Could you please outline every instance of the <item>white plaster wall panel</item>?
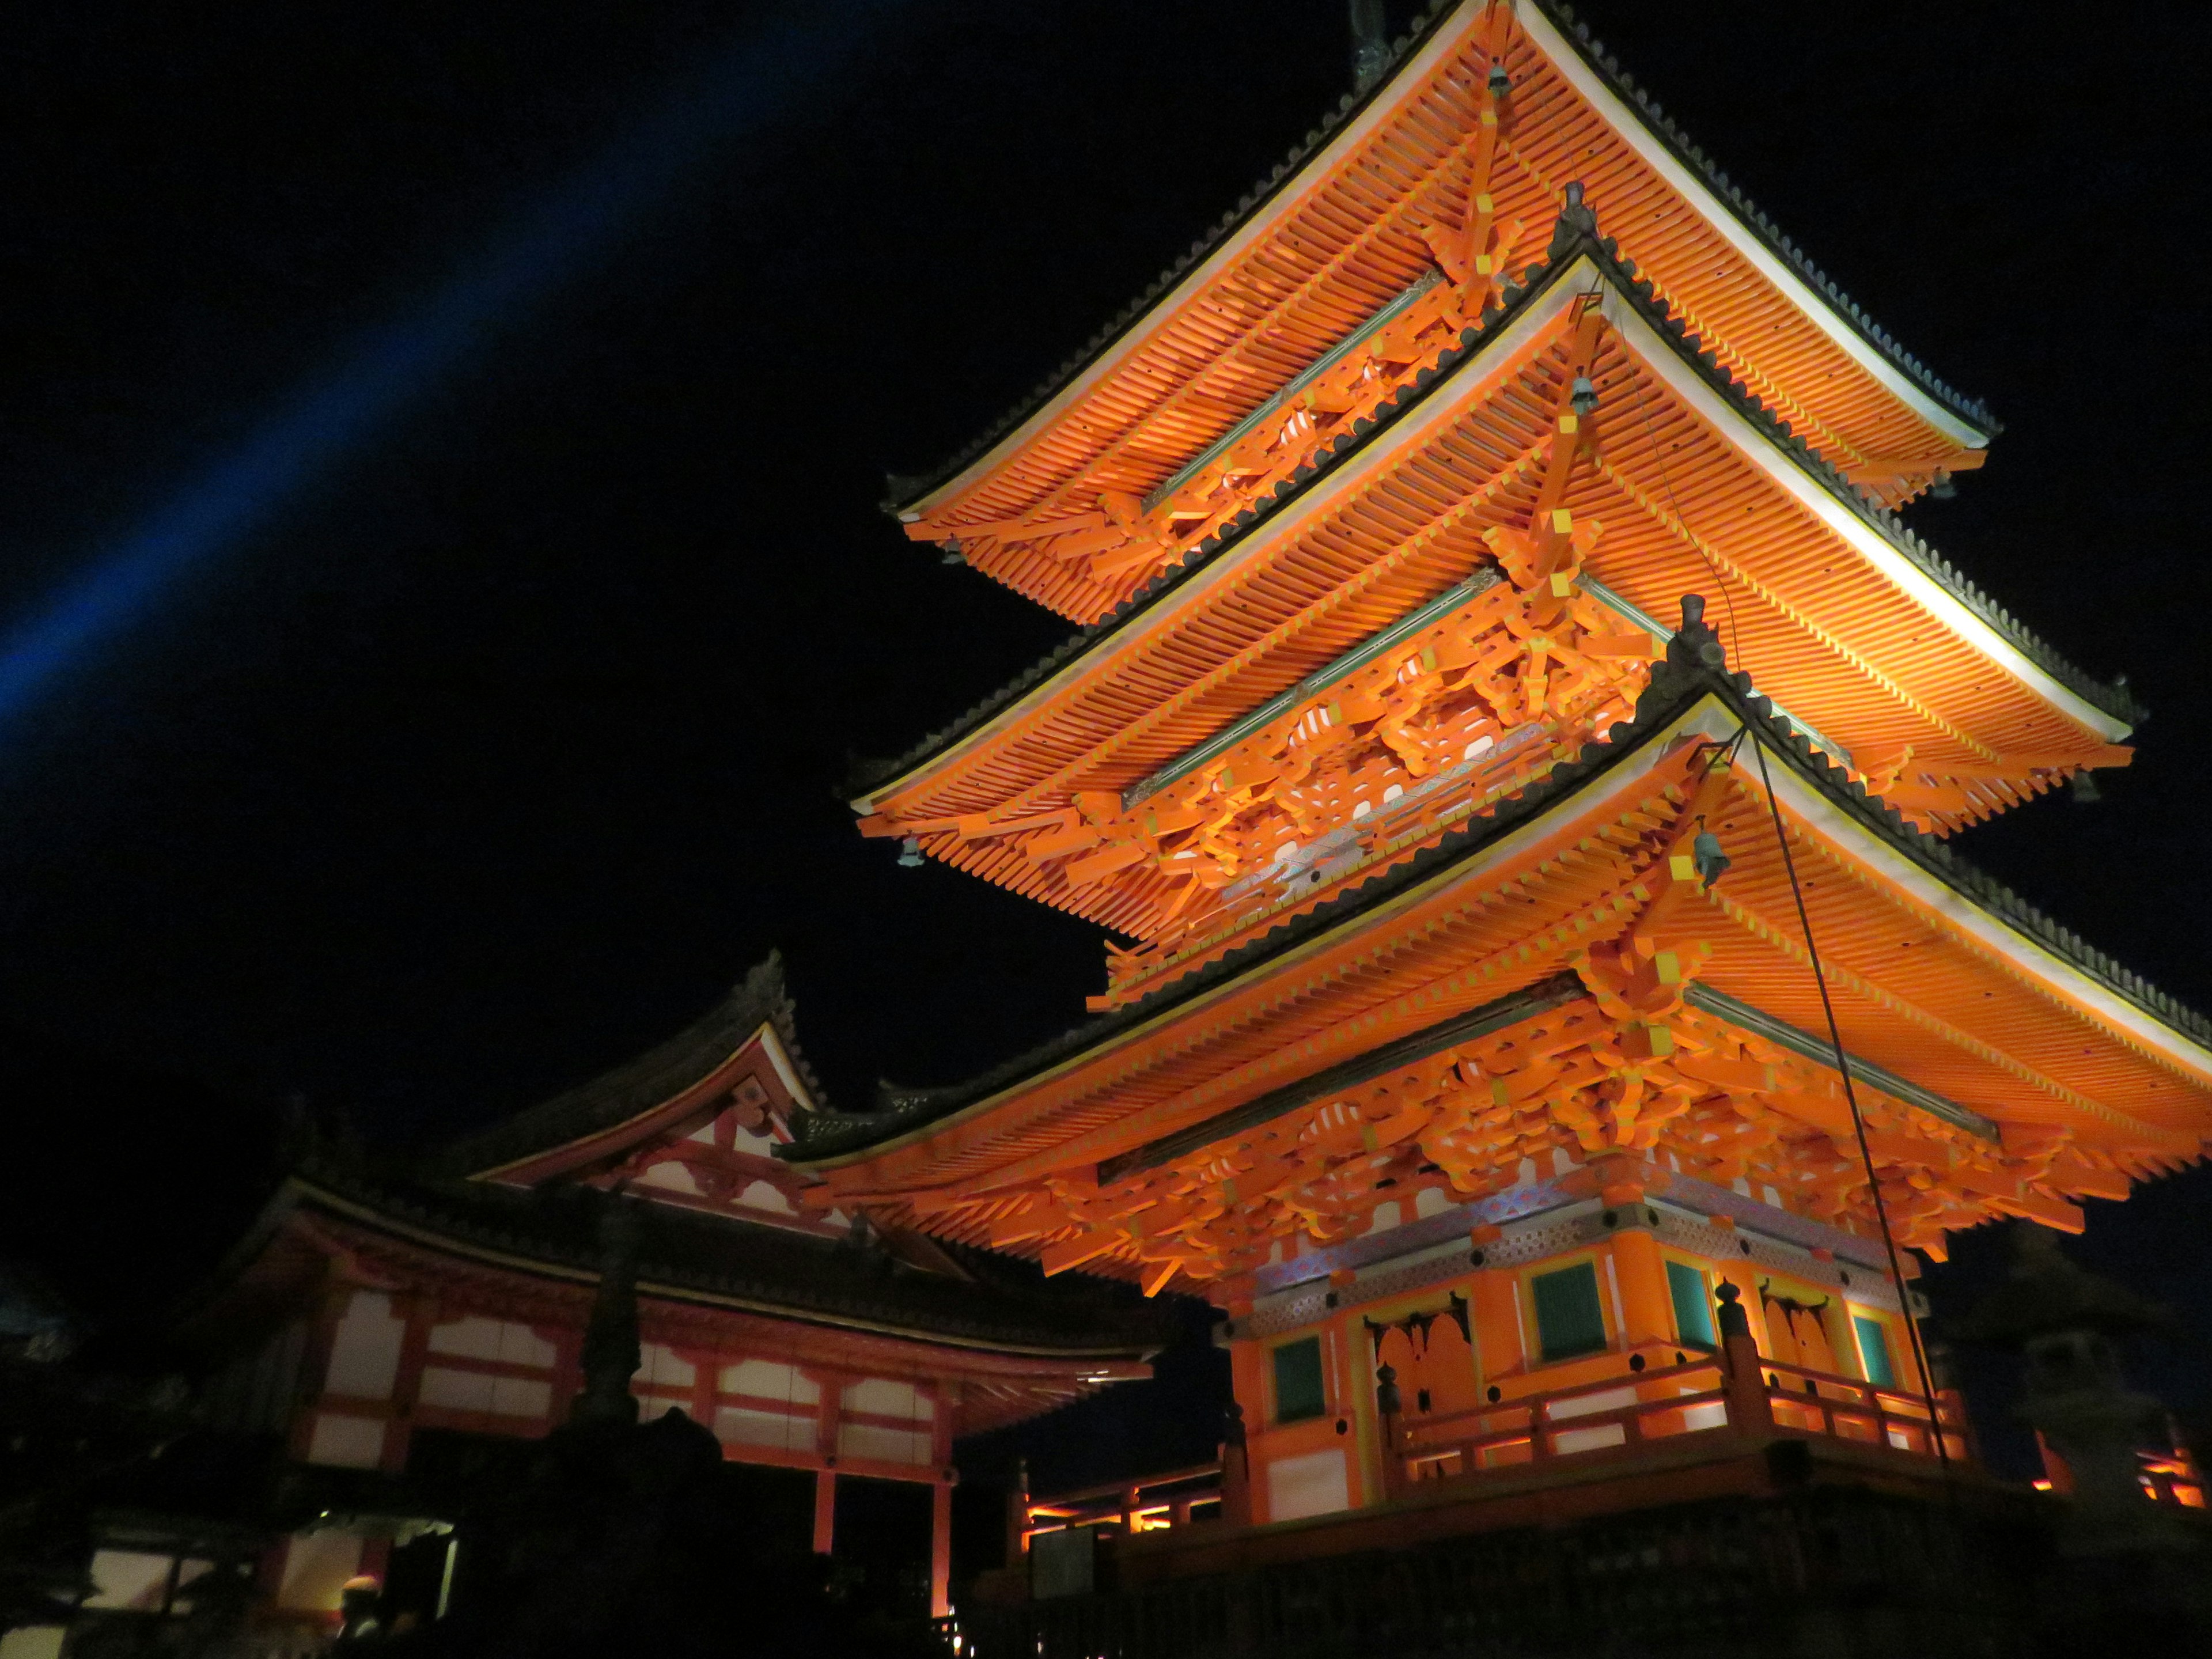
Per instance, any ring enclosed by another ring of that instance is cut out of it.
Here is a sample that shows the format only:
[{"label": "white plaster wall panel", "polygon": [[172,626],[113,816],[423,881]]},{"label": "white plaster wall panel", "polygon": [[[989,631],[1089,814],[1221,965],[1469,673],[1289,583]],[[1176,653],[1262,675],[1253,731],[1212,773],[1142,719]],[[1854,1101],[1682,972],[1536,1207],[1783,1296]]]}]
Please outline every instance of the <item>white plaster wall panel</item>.
[{"label": "white plaster wall panel", "polygon": [[1564,1454],[1620,1446],[1626,1443],[1626,1431],[1624,1424],[1613,1423],[1583,1428],[1559,1431],[1552,1436],[1552,1442],[1554,1451]]},{"label": "white plaster wall panel", "polygon": [[539,1337],[529,1326],[519,1322],[498,1321],[479,1316],[471,1316],[433,1327],[427,1343],[431,1352],[550,1369],[557,1358],[554,1345]]},{"label": "white plaster wall panel", "polygon": [[717,1410],[714,1427],[718,1438],[726,1443],[778,1448],[792,1451],[810,1452],[816,1449],[816,1423],[812,1417],[750,1409],[725,1407]]},{"label": "white plaster wall panel", "polygon": [[872,1377],[848,1386],[841,1396],[845,1411],[925,1422],[934,1420],[933,1403],[910,1382]]},{"label": "white plaster wall panel", "polygon": [[679,1357],[672,1349],[656,1342],[641,1345],[640,1369],[634,1380],[635,1385],[663,1390],[690,1390],[697,1377],[695,1365]]},{"label": "white plaster wall panel", "polygon": [[690,1170],[682,1164],[669,1162],[653,1164],[635,1179],[637,1185],[667,1190],[690,1196],[702,1196],[702,1191]]},{"label": "white plaster wall panel", "polygon": [[336,1467],[374,1468],[380,1462],[384,1445],[385,1425],[381,1420],[325,1412],[317,1417],[307,1455],[308,1463]]},{"label": "white plaster wall panel", "polygon": [[902,1430],[872,1424],[848,1422],[839,1425],[838,1448],[840,1456],[908,1464],[926,1464],[930,1462],[933,1437],[927,1431]]},{"label": "white plaster wall panel", "polygon": [[543,1379],[505,1376],[437,1367],[426,1367],[422,1376],[418,1396],[422,1404],[459,1412],[539,1418],[550,1414],[551,1383]]},{"label": "white plaster wall panel", "polygon": [[425,1366],[419,1381],[418,1399],[422,1405],[461,1412],[478,1413],[489,1412],[494,1377],[485,1373]]},{"label": "white plaster wall panel", "polygon": [[346,1580],[359,1572],[362,1540],[342,1532],[326,1531],[292,1536],[288,1544],[277,1598],[280,1607],[296,1611],[334,1612],[337,1609],[340,1591]]},{"label": "white plaster wall panel", "polygon": [[95,1592],[82,1604],[88,1607],[161,1612],[165,1605],[173,1558],[166,1554],[101,1548],[95,1552],[90,1570]]},{"label": "white plaster wall panel", "polygon": [[739,1195],[738,1201],[740,1206],[784,1215],[793,1215],[797,1212],[794,1206],[781,1190],[764,1179],[750,1183]]},{"label": "white plaster wall panel", "polygon": [[69,1627],[57,1625],[16,1626],[0,1637],[0,1659],[60,1659]]},{"label": "white plaster wall panel", "polygon": [[818,1404],[821,1392],[817,1385],[788,1364],[754,1357],[723,1368],[718,1382],[721,1393],[740,1394],[811,1406]]},{"label": "white plaster wall panel", "polygon": [[336,1328],[325,1380],[325,1393],[353,1398],[389,1400],[395,1384],[405,1323],[393,1314],[391,1297],[380,1291],[357,1291]]},{"label": "white plaster wall panel", "polygon": [[490,1409],[495,1414],[540,1419],[550,1415],[551,1402],[551,1383],[541,1379],[506,1376],[493,1377]]},{"label": "white plaster wall panel", "polygon": [[1267,1469],[1268,1520],[1281,1521],[1339,1511],[1350,1507],[1348,1474],[1344,1451],[1337,1447],[1316,1452],[1271,1461]]}]

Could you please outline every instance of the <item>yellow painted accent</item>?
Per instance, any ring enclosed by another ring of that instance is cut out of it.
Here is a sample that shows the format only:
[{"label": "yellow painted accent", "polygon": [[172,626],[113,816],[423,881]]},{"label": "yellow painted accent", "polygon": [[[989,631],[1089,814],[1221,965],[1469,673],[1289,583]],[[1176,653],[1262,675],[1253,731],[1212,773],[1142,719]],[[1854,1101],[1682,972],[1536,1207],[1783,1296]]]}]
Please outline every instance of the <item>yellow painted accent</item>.
[{"label": "yellow painted accent", "polygon": [[1560,507],[1553,509],[1551,515],[1553,531],[1562,535],[1570,534],[1573,526],[1572,514],[1570,509]]},{"label": "yellow painted accent", "polygon": [[1664,985],[1674,985],[1681,982],[1682,976],[1679,956],[1673,951],[1661,951],[1655,956],[1654,963],[1659,982]]},{"label": "yellow painted accent", "polygon": [[1696,871],[1693,858],[1686,854],[1673,854],[1669,860],[1669,871],[1671,878],[1676,881],[1688,882],[1696,880]]}]

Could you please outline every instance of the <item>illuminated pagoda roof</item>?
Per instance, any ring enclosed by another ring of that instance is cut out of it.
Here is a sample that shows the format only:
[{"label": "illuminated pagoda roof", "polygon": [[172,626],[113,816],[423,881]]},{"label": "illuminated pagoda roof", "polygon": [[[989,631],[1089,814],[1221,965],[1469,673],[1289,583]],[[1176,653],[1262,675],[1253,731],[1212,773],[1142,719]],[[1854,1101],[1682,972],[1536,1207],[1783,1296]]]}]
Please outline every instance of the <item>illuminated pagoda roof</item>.
[{"label": "illuminated pagoda roof", "polygon": [[[1321,710],[1380,702],[1401,691],[1413,652],[1472,662],[1515,629],[1583,678],[1578,716],[1498,726],[1495,757],[1415,789],[1421,769],[1398,778],[1401,812],[1450,813],[1519,784],[1631,705],[1674,594],[1729,574],[1730,635],[1799,728],[1921,827],[1947,833],[2048,789],[2083,768],[2124,763],[2134,701],[2066,664],[1799,439],[1705,349],[1576,203],[1559,222],[1544,258],[1413,379],[1224,527],[1218,547],[1156,579],[1146,592],[865,786],[863,832],[909,837],[933,856],[1152,944],[1214,908],[1176,890],[1193,854],[1165,846],[1235,781],[1297,750]],[[1502,580],[1503,541],[1553,472],[1558,504],[1586,529],[1568,631],[1521,624],[1524,596]],[[1547,411],[1566,411],[1576,350],[1586,352],[1602,449],[1560,470]],[[1238,848],[1224,906],[1244,893],[1267,849]],[[1104,842],[1098,865],[1066,854]]]},{"label": "illuminated pagoda roof", "polygon": [[[1989,631],[1986,653],[2014,653],[2055,683],[2076,721],[2105,726],[2110,741],[2144,713],[2124,688],[2099,681],[2067,661],[1890,513],[1866,500],[1850,481],[1748,389],[1663,301],[1633,262],[1623,259],[1613,238],[1599,236],[1595,214],[1579,210],[1559,220],[1541,257],[1501,291],[1502,302],[1353,429],[1336,434],[1281,486],[1241,514],[1192,558],[1155,577],[1144,588],[1003,687],[895,759],[872,766],[854,782],[883,796],[906,785],[936,760],[973,745],[966,742],[1025,699],[1040,698],[1084,664],[1099,659],[1118,641],[1143,634],[1170,601],[1201,574],[1212,559],[1257,536],[1296,501],[1437,397],[1463,363],[1480,365],[1486,349],[1547,298],[1558,304],[1569,274],[1583,264],[1647,329],[1640,341],[1660,346],[1735,420],[1782,454],[1863,536],[1877,538],[1902,567],[1957,602],[1959,614]],[[1620,437],[1632,445],[1644,436],[1631,418]]]},{"label": "illuminated pagoda roof", "polygon": [[[1850,1223],[1856,1160],[1821,1152],[1817,1136],[1844,1134],[1832,1076],[1821,1077],[1822,1021],[1756,771],[1747,752],[1716,769],[1710,759],[1749,724],[1764,735],[1849,1051],[1873,1064],[1859,1087],[1880,1104],[1876,1157],[1896,1170],[1935,1172],[1939,1197],[1905,1205],[1907,1242],[1940,1251],[1943,1231],[2002,1213],[2079,1226],[2067,1195],[2124,1196],[2129,1180],[2195,1158],[2212,1129],[2212,1028],[1962,861],[1822,757],[1739,676],[1720,672],[1718,641],[1700,623],[1676,634],[1632,718],[1485,816],[1374,848],[1364,866],[1316,898],[1292,899],[1198,950],[1153,993],[965,1087],[900,1098],[879,1114],[816,1115],[785,1152],[841,1196],[926,1223],[936,1234],[1038,1249],[1050,1266],[1089,1262],[1154,1278],[1143,1226],[1112,1235],[1115,1197],[1170,1215],[1206,1182],[1217,1142],[1339,1169],[1388,1163],[1356,1131],[1412,1133],[1380,1105],[1402,1066],[1434,1095],[1462,1058],[1479,1073],[1456,1200],[1509,1171],[1521,1141],[1577,1144],[1585,1158],[1667,1146],[1589,1119],[1593,1090],[1641,1071],[1635,1030],[1661,1022],[1692,1053],[1669,1088],[1768,1107],[1790,1156],[1770,1173],[1844,1183],[1813,1202]],[[1531,1073],[1489,1041],[1539,1017],[1589,1019],[1585,1070]],[[1695,818],[1711,818],[1735,866],[1706,893],[1680,869]],[[1650,959],[1607,955],[1641,928],[1679,959],[1670,991],[1650,983]],[[1483,1117],[1525,1080],[1518,1102],[1553,1101],[1547,1126]],[[1306,1144],[1331,1112],[1349,1112],[1353,1135],[1325,1158]],[[1453,1154],[1420,1140],[1428,1167],[1392,1176],[1429,1182]],[[1533,1008],[1519,1000],[1549,983],[1564,999]],[[1195,1277],[1231,1269],[1216,1251]]]},{"label": "illuminated pagoda roof", "polygon": [[[1079,621],[1106,614],[1168,561],[1119,560],[1105,573],[1070,562],[1073,538],[1088,544],[1113,529],[1100,495],[1146,504],[1179,468],[1297,381],[1318,357],[1403,301],[1440,265],[1449,277],[1467,227],[1450,197],[1485,121],[1503,119],[1493,157],[1481,162],[1496,272],[1525,264],[1577,180],[1674,310],[1818,451],[1884,501],[1905,500],[1947,472],[1976,465],[1996,424],[1984,408],[1947,388],[1837,290],[1630,82],[1565,7],[1543,0],[1507,12],[1468,0],[1433,9],[1398,48],[1395,68],[1364,95],[1351,98],[1140,300],[967,453],[927,478],[894,481],[894,506],[916,538],[957,545],[978,568]],[[1508,77],[1501,97],[1487,83],[1493,61]]]}]

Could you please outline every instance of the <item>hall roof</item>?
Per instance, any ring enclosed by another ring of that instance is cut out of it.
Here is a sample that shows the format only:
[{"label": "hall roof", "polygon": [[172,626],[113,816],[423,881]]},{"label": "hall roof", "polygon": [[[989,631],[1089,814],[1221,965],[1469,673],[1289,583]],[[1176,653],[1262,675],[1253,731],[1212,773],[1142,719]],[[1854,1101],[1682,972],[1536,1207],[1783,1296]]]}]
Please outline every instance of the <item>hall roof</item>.
[{"label": "hall roof", "polygon": [[[957,1274],[918,1269],[866,1236],[838,1240],[669,1206],[641,1205],[640,1296],[847,1332],[1024,1357],[1127,1361],[1158,1350],[1173,1334],[1164,1317],[1096,1284],[1042,1282],[1026,1264],[950,1245]],[[295,1219],[326,1217],[464,1266],[588,1290],[597,1283],[602,1255],[592,1194],[570,1188],[530,1191],[494,1183],[372,1171],[327,1156],[309,1158],[287,1178],[187,1322],[187,1329],[247,1315],[257,1299],[283,1295],[282,1265],[270,1247]]]},{"label": "hall roof", "polygon": [[434,1168],[447,1175],[539,1176],[536,1165],[572,1152],[579,1157],[650,1133],[665,1119],[728,1089],[750,1049],[775,1083],[769,1091],[805,1112],[818,1107],[823,1093],[797,1042],[793,1012],[780,955],[772,953],[713,1007],[680,1031],[638,1057],[445,1147],[433,1160]]}]

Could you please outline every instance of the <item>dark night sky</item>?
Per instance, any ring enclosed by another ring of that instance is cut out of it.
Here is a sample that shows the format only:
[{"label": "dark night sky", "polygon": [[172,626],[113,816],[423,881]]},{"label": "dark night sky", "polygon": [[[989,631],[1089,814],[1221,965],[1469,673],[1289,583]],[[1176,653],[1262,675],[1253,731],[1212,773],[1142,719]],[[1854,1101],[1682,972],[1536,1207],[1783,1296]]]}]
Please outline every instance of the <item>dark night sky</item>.
[{"label": "dark night sky", "polygon": [[[834,796],[848,754],[898,750],[1056,643],[1063,624],[902,538],[876,508],[885,470],[917,471],[965,442],[1104,321],[1275,161],[1345,86],[1344,0],[921,4],[811,7],[803,58],[711,113],[726,136],[665,152],[678,177],[533,299],[478,328],[461,358],[315,481],[270,509],[0,726],[0,1006],[22,1148],[76,1162],[67,1204],[18,1208],[0,1247],[64,1256],[220,1178],[236,1126],[217,1103],[305,1095],[392,1146],[454,1133],[621,1060],[690,1019],[772,946],[787,953],[807,1051],[838,1100],[860,1104],[876,1077],[949,1081],[1066,1025],[1103,975],[1091,930],[944,869],[899,870]],[[2032,30],[2015,8],[1656,7],[1610,0],[1588,9],[1638,79],[1887,328],[2008,423],[1986,471],[1911,516],[1937,546],[2085,668],[2126,673],[2153,708],[2138,763],[2094,809],[2045,801],[1967,837],[1967,854],[2185,1001],[2209,1007],[2200,822],[2208,567],[2197,518],[2208,349],[2196,308],[2207,144],[2197,68],[2212,58],[2212,11],[2140,6],[2126,27]],[[0,73],[6,446],[0,458],[0,619],[19,619],[180,497],[374,330],[477,274],[508,227],[745,40],[768,9],[682,0],[604,6],[319,8],[237,0],[220,5],[24,9]],[[2205,1181],[2189,1176],[2125,1211],[2099,1205],[2088,1249],[2212,1319]],[[2180,1352],[2153,1362],[2178,1389],[2205,1368]]]}]

